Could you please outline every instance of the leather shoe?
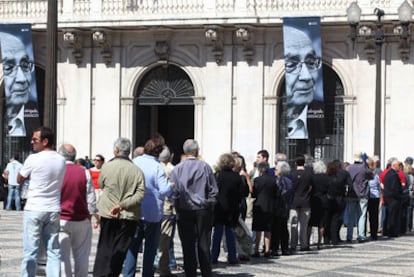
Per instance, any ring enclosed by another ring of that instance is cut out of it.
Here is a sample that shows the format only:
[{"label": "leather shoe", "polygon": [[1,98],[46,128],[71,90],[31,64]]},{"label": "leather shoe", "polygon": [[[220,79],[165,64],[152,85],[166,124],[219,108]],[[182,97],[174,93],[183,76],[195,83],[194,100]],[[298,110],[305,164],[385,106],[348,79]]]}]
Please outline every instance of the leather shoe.
[{"label": "leather shoe", "polygon": [[289,250],[284,250],[286,251],[282,251],[282,255],[284,256],[288,256],[292,254],[291,253]]}]

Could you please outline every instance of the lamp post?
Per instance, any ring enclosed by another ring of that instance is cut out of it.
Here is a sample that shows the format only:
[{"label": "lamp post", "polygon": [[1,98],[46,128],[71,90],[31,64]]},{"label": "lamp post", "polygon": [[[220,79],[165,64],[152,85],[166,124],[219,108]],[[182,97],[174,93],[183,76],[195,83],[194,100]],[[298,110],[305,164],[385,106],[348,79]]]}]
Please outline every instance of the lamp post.
[{"label": "lamp post", "polygon": [[47,32],[47,47],[45,83],[45,90],[44,99],[45,97],[44,110],[43,125],[53,129],[56,135],[56,116],[57,95],[56,97],[57,89],[57,22],[57,0],[48,0]]},{"label": "lamp post", "polygon": [[357,37],[363,37],[374,40],[375,44],[376,79],[375,102],[375,114],[374,137],[374,154],[380,157],[381,155],[381,134],[382,116],[381,112],[382,104],[381,75],[381,69],[382,47],[387,37],[393,37],[400,36],[400,51],[403,61],[409,57],[406,57],[409,50],[409,25],[412,17],[413,7],[405,0],[398,9],[398,14],[402,30],[396,33],[387,33],[384,29],[384,25],[381,19],[385,14],[384,10],[377,8],[374,9],[374,13],[377,17],[375,34],[371,34],[370,32],[363,34],[359,34],[357,27],[360,22],[361,10],[356,1],[351,3],[347,10],[348,21],[351,27],[351,32],[350,37],[354,44]]}]

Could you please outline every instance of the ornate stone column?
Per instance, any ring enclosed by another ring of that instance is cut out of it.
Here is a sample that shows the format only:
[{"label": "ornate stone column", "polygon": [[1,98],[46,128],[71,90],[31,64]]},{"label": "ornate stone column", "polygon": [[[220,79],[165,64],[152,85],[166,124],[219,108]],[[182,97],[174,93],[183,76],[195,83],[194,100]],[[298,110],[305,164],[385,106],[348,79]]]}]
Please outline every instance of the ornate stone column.
[{"label": "ornate stone column", "polygon": [[121,103],[120,112],[120,133],[122,137],[127,137],[125,138],[133,139],[133,127],[134,117],[133,119],[134,113],[134,97],[121,97],[120,105]]}]

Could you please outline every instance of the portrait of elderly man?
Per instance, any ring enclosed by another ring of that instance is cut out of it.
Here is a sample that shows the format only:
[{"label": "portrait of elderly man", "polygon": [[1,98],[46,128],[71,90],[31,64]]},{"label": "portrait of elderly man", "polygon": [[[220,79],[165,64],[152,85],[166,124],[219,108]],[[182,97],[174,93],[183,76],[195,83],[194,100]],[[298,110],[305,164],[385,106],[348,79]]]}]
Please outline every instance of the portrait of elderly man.
[{"label": "portrait of elderly man", "polygon": [[319,85],[318,81],[321,73],[322,62],[320,54],[315,48],[314,44],[309,35],[305,30],[288,25],[284,25],[284,45],[286,92],[288,139],[305,139],[324,136],[324,116],[323,93],[322,85]]},{"label": "portrait of elderly man", "polygon": [[5,94],[6,113],[9,132],[9,136],[23,136],[30,135],[33,129],[38,127],[40,123],[36,101],[31,100],[31,92],[34,67],[34,63],[21,39],[11,34],[4,32],[0,32],[0,40],[2,61],[4,82]]}]

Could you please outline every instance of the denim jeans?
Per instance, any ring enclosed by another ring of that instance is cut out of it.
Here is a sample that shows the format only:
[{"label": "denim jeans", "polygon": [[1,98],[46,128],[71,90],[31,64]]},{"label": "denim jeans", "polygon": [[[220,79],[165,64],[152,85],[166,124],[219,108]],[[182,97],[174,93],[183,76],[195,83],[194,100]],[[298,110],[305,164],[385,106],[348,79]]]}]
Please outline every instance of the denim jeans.
[{"label": "denim jeans", "polygon": [[12,206],[11,205],[14,198],[15,203],[15,206],[16,210],[21,210],[21,191],[20,186],[16,186],[12,185],[8,186],[8,194],[6,210],[10,210]]},{"label": "denim jeans", "polygon": [[360,198],[359,201],[359,211],[358,230],[358,240],[364,240],[365,238],[366,233],[365,231],[367,210],[368,202],[368,198]]},{"label": "denim jeans", "polygon": [[237,261],[236,247],[235,236],[235,231],[234,227],[228,226],[221,224],[216,224],[214,227],[213,237],[212,242],[212,261],[217,262],[220,253],[221,243],[223,233],[223,229],[225,229],[226,239],[228,254],[228,260],[229,262],[233,262]]},{"label": "denim jeans", "polygon": [[58,212],[25,211],[23,218],[23,251],[24,256],[21,267],[22,277],[32,277],[36,276],[38,253],[40,245],[40,237],[43,241],[47,250],[46,276],[60,276],[60,268],[61,256],[59,242],[60,216]]},{"label": "denim jeans", "polygon": [[359,217],[359,199],[353,198],[349,198],[347,201],[347,208],[346,206],[347,212],[346,211],[347,216],[345,222],[347,225],[347,235],[346,239],[348,240],[352,240],[354,227],[356,224]]},{"label": "denim jeans", "polygon": [[142,241],[145,240],[143,258],[143,263],[142,276],[147,277],[154,276],[153,267],[155,257],[159,243],[160,235],[160,222],[149,222],[142,220],[140,220],[133,240],[129,248],[125,259],[123,273],[123,277],[134,277],[135,275],[137,260],[138,253],[140,248],[142,248]]}]

